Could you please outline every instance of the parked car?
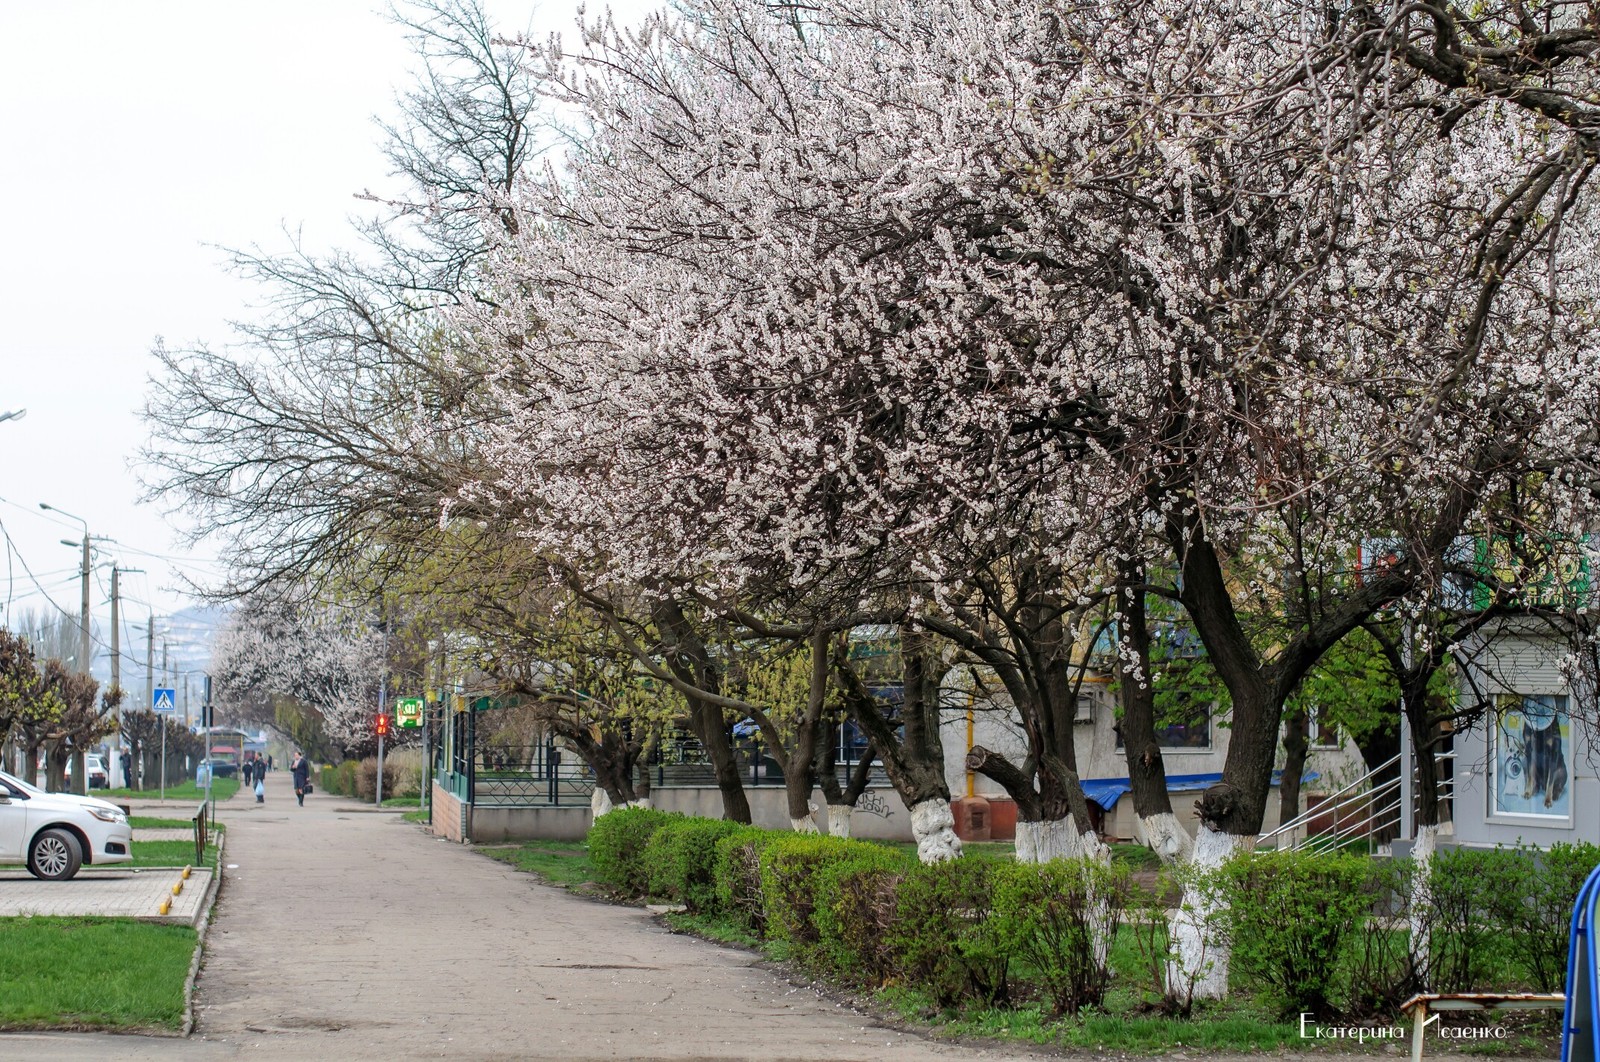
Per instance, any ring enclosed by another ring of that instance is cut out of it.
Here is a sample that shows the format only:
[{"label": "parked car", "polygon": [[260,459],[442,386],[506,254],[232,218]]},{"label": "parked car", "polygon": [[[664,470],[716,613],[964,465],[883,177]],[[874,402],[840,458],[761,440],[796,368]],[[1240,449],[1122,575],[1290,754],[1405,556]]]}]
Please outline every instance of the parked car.
[{"label": "parked car", "polygon": [[132,832],[123,810],[101,799],[64,793],[49,793],[0,771],[0,864],[25,865],[34,876],[46,880],[66,880],[75,876],[83,864],[99,865],[131,862]]},{"label": "parked car", "polygon": [[209,763],[213,778],[223,778],[236,777],[239,765],[230,759],[220,758],[215,757],[205,762]]},{"label": "parked car", "polygon": [[[99,754],[85,753],[86,772],[88,780],[88,788],[109,788],[109,777],[103,759]],[[65,778],[70,783],[72,776],[72,764],[69,759],[66,767]]]}]

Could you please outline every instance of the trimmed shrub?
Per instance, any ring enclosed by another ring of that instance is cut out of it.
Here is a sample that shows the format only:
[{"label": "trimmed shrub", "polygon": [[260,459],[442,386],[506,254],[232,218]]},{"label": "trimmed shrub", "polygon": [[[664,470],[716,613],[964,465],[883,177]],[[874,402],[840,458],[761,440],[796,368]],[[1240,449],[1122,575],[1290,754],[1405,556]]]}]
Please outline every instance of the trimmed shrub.
[{"label": "trimmed shrub", "polygon": [[1125,865],[1111,866],[1092,859],[1070,859],[1041,864],[1015,863],[1001,867],[996,875],[995,912],[996,928],[1009,951],[1027,960],[1056,1017],[1102,1005],[1111,977],[1110,952],[1132,892],[1131,872]]},{"label": "trimmed shrub", "polygon": [[716,909],[737,921],[744,929],[759,936],[764,935],[766,924],[766,913],[762,893],[760,869],[760,853],[764,844],[784,835],[752,826],[745,826],[717,841],[715,845],[714,866]]},{"label": "trimmed shrub", "polygon": [[[1494,888],[1485,895],[1487,910],[1500,932],[1519,975],[1536,992],[1556,992],[1565,987],[1572,909],[1585,878],[1600,862],[1600,847],[1585,843],[1571,844],[1558,842],[1545,852],[1529,848],[1501,849],[1493,853],[1498,867]],[[1485,985],[1489,991],[1505,990],[1506,985]]]},{"label": "trimmed shrub", "polygon": [[801,953],[800,958],[810,958],[806,953],[817,945],[820,935],[813,917],[819,902],[819,873],[826,865],[843,863],[855,856],[868,855],[880,846],[823,835],[790,833],[780,835],[768,841],[761,850],[758,861],[768,938],[790,943]]},{"label": "trimmed shrub", "polygon": [[1397,1013],[1404,1001],[1424,988],[1425,980],[1407,928],[1415,893],[1415,867],[1409,859],[1373,859],[1368,867],[1364,886],[1367,914],[1347,944],[1344,968],[1348,976],[1344,1009],[1347,1016],[1379,1019]]},{"label": "trimmed shrub", "polygon": [[669,821],[661,825],[649,839],[643,854],[650,894],[685,904],[694,912],[709,913],[717,907],[715,868],[717,841],[747,827],[726,820],[689,817]]},{"label": "trimmed shrub", "polygon": [[337,765],[322,767],[315,784],[326,793],[350,797],[357,796],[356,774],[358,765],[356,760],[346,760]]},{"label": "trimmed shrub", "polygon": [[684,816],[644,807],[627,807],[612,810],[595,821],[587,837],[592,866],[598,881],[620,895],[632,898],[644,897],[650,886],[644,851],[652,835],[664,824]]},{"label": "trimmed shrub", "polygon": [[895,913],[897,892],[903,878],[916,863],[914,858],[897,850],[880,846],[868,846],[872,851],[863,850],[842,861],[822,866],[814,878],[816,897],[812,919],[818,935],[816,958],[834,977],[880,987],[895,974],[895,956],[887,941]]},{"label": "trimmed shrub", "polygon": [[1007,1002],[1009,960],[1002,933],[996,932],[993,903],[995,880],[1002,864],[987,859],[965,858],[910,868],[896,892],[894,916],[886,940],[899,975],[931,992],[939,1006],[949,1007],[971,998],[989,1006]]},{"label": "trimmed shrub", "polygon": [[1366,915],[1368,904],[1368,862],[1364,857],[1287,852],[1241,853],[1222,867],[1217,878],[1225,902],[1222,923],[1232,949],[1234,968],[1267,987],[1267,995],[1286,1016],[1302,1012],[1328,1016],[1332,1011],[1331,990],[1342,944]]},{"label": "trimmed shrub", "polygon": [[1430,932],[1430,988],[1442,992],[1466,992],[1491,985],[1495,969],[1506,964],[1504,930],[1496,924],[1491,910],[1497,890],[1512,886],[1516,874],[1509,873],[1503,850],[1454,848],[1437,850],[1432,859],[1429,886],[1431,902],[1422,917]]},{"label": "trimmed shrub", "polygon": [[[378,767],[376,756],[363,759],[356,767],[354,774],[354,796],[361,800],[372,801],[376,799]],[[402,795],[399,791],[401,781],[405,773],[403,769],[386,757],[383,770],[383,790],[385,799]],[[411,795],[415,795],[414,787]]]}]

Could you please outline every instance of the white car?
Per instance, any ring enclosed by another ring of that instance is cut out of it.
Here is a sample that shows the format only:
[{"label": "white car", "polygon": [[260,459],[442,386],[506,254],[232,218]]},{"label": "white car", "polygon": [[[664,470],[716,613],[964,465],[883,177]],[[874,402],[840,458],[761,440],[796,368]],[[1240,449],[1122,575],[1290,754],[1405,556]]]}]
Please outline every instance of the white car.
[{"label": "white car", "polygon": [[132,830],[122,809],[104,800],[62,793],[49,793],[0,771],[0,864],[25,864],[33,875],[44,880],[66,880],[75,876],[82,864],[102,865],[131,861]]}]

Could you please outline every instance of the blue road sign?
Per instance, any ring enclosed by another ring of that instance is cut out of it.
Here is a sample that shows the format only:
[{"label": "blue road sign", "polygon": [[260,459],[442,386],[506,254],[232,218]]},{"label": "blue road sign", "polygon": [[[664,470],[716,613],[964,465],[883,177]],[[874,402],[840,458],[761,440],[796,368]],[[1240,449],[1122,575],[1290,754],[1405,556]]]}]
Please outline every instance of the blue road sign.
[{"label": "blue road sign", "polygon": [[155,688],[152,693],[152,709],[159,713],[171,713],[175,711],[175,690],[171,688]]}]

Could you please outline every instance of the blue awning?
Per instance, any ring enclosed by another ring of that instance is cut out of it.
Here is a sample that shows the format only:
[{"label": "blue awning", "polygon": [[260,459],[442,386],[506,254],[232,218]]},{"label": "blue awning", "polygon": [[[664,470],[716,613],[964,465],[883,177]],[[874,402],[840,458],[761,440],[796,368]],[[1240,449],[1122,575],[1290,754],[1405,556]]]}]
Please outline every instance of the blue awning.
[{"label": "blue awning", "polygon": [[[1082,787],[1086,798],[1094,802],[1107,811],[1112,810],[1122,795],[1131,791],[1131,782],[1127,777],[1083,780]],[[1201,791],[1220,782],[1222,777],[1221,773],[1203,773],[1205,774],[1166,775],[1168,792]],[[1310,771],[1303,775],[1302,782],[1309,782],[1319,777],[1318,772]],[[1281,770],[1274,770],[1272,780],[1274,787],[1281,782]]]}]

